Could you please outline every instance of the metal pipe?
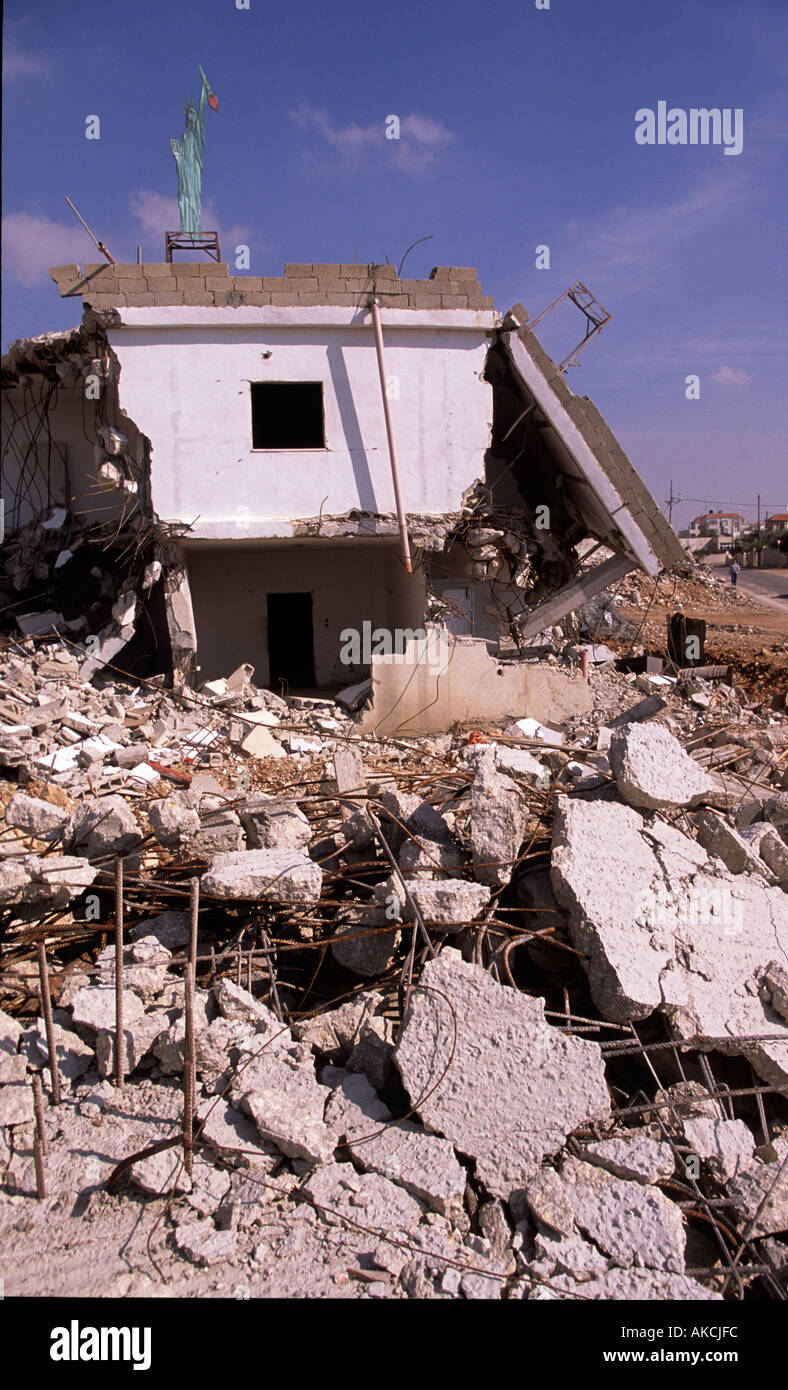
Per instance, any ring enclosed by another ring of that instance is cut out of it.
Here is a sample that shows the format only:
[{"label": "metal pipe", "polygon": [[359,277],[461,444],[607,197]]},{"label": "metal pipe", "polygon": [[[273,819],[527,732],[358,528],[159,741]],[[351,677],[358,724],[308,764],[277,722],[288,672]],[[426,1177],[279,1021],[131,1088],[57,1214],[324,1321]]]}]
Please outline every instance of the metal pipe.
[{"label": "metal pipe", "polygon": [[385,420],[393,485],[399,528],[402,559],[407,572],[412,574],[412,567],[406,518],[402,503],[400,490],[396,446],[386,387],[386,374],[382,331],[378,301],[373,297],[370,302]]}]

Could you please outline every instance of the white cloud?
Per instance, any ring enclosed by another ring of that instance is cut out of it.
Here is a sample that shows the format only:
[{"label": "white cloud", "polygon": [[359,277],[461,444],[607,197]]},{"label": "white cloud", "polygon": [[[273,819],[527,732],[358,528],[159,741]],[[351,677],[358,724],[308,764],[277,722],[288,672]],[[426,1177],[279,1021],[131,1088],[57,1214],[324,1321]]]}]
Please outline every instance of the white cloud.
[{"label": "white cloud", "polygon": [[655,281],[655,275],[675,259],[676,248],[684,241],[716,233],[721,217],[729,217],[734,208],[745,205],[752,195],[751,181],[744,176],[733,181],[722,172],[706,175],[687,192],[671,201],[635,205],[622,203],[597,218],[584,221],[572,220],[567,227],[582,248],[585,276],[609,279],[619,295],[636,292]]},{"label": "white cloud", "polygon": [[42,54],[26,50],[14,36],[7,36],[4,43],[3,60],[3,80],[10,83],[20,78],[29,77],[49,78],[52,70],[52,65],[48,57]]},{"label": "white cloud", "polygon": [[744,370],[732,368],[726,365],[722,365],[717,372],[712,374],[711,380],[717,383],[725,385],[741,385],[750,380],[750,374]]},{"label": "white cloud", "polygon": [[3,257],[5,269],[12,279],[28,288],[48,280],[48,266],[67,264],[85,259],[96,259],[98,254],[86,232],[78,225],[58,223],[44,216],[23,212],[6,214],[2,220]]},{"label": "white cloud", "polygon": [[297,109],[289,112],[290,117],[300,128],[317,136],[349,164],[360,166],[366,154],[377,153],[384,155],[389,163],[405,172],[419,174],[430,168],[437,162],[440,150],[453,142],[455,136],[441,121],[415,113],[400,118],[399,140],[387,139],[383,119],[363,127],[354,123],[344,126],[336,126],[324,109],[303,105]]}]

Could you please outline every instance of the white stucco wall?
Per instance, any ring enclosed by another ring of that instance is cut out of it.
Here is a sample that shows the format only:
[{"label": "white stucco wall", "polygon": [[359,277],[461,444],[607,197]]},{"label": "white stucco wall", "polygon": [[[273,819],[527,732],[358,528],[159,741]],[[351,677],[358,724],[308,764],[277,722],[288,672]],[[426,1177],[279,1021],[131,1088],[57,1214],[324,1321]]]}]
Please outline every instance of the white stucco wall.
[{"label": "white stucco wall", "polygon": [[[122,408],[152,441],[152,504],[161,520],[193,522],[194,537],[248,539],[292,535],[290,520],[319,515],[339,515],[354,508],[386,514],[395,509],[370,311],[332,308],[211,309],[176,307],[121,309],[123,323],[108,334],[121,365],[120,396]],[[462,492],[482,473],[492,420],[492,393],[483,376],[492,312],[383,310],[382,315],[387,374],[398,379],[398,396],[391,399],[404,506],[411,513],[438,513],[460,509]],[[294,452],[253,450],[250,381],[323,381],[327,448]]]}]

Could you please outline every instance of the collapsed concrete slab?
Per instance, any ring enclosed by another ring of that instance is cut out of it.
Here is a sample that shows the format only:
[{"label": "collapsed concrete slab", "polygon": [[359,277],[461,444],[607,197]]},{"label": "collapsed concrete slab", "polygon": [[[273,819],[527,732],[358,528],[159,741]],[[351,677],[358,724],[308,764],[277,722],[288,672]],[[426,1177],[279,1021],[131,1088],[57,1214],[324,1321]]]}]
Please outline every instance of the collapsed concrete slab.
[{"label": "collapsed concrete slab", "polygon": [[322,885],[322,872],[319,866],[300,850],[268,849],[231,852],[216,855],[209,862],[207,870],[202,879],[202,890],[208,895],[219,897],[298,901],[318,901]]},{"label": "collapsed concrete slab", "polygon": [[458,723],[462,724],[529,715],[540,720],[564,718],[590,710],[593,701],[587,682],[543,664],[522,664],[493,660],[483,639],[450,638],[451,651],[444,667],[426,660],[404,664],[396,656],[372,656],[371,665],[373,704],[359,719],[358,730],[378,737],[445,732]]},{"label": "collapsed concrete slab", "polygon": [[[569,925],[574,944],[583,952],[593,998],[605,1017],[619,1022],[646,1017],[657,1008],[666,1013],[677,1036],[688,1039],[716,1038],[719,1050],[744,1054],[771,1085],[788,1085],[788,1030],[783,1019],[758,996],[776,946],[781,961],[788,961],[788,900],[783,892],[751,874],[727,875],[697,843],[655,817],[649,824],[634,809],[611,803],[563,799],[556,805],[551,873],[556,898],[570,912]],[[736,1042],[737,1038],[761,1036],[764,1042]]]},{"label": "collapsed concrete slab", "polygon": [[544,1156],[557,1151],[572,1130],[588,1118],[601,1118],[610,1112],[600,1049],[596,1044],[566,1036],[544,1022],[544,1002],[499,985],[480,967],[464,962],[457,951],[447,948],[426,965],[395,1051],[395,1062],[415,1109],[429,1128],[450,1140],[458,1151],[476,1160],[476,1172],[491,1194],[507,1199],[522,1186]]},{"label": "collapsed concrete slab", "polygon": [[494,888],[505,886],[511,876],[513,863],[522,845],[529,818],[528,807],[516,784],[503,774],[497,771],[492,757],[483,757],[479,760],[471,791],[470,829],[474,874],[480,882]]}]

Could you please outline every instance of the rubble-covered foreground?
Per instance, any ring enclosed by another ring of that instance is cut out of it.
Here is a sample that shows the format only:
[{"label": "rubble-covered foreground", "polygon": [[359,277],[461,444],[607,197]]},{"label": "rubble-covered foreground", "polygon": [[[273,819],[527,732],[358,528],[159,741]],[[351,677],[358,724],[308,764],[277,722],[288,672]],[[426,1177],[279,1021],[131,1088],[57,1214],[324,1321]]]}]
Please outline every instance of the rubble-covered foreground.
[{"label": "rubble-covered foreground", "polygon": [[[0,1230],[8,1294],[139,1295],[160,1289],[190,1295],[664,1300],[786,1297],[788,1217],[788,730],[784,716],[713,680],[662,678],[655,704],[649,675],[624,675],[603,657],[590,676],[596,710],[555,729],[513,717],[494,728],[409,740],[358,738],[354,717],[330,700],[282,699],[254,688],[248,667],[197,692],[83,676],[61,641],[29,640],[8,646],[0,688],[1,793]],[[38,946],[44,942],[61,1100],[55,1105],[39,974]],[[117,1087],[116,907],[123,915],[123,1088]],[[193,1061],[195,1110],[192,1172],[183,1165],[184,1098]],[[43,1135],[36,1129],[34,1077],[44,1081]],[[187,998],[184,972],[194,949],[197,987]]]}]

